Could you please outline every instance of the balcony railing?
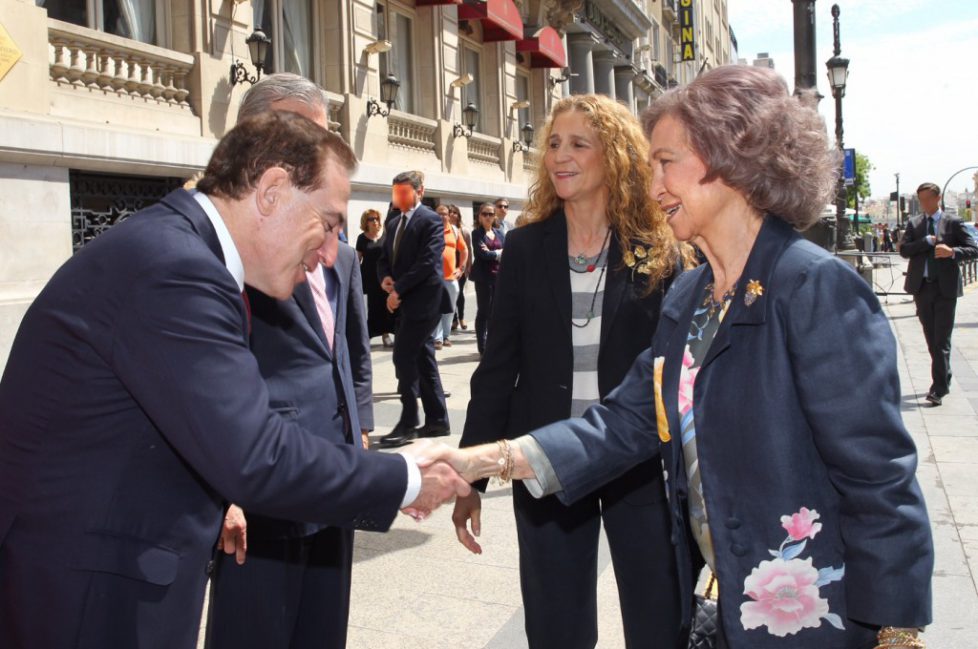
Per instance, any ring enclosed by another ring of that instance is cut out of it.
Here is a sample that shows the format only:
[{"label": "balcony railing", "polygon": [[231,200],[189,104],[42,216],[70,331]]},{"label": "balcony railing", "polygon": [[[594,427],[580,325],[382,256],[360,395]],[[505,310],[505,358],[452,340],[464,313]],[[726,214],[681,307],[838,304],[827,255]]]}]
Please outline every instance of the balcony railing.
[{"label": "balcony railing", "polygon": [[438,125],[436,121],[398,111],[392,110],[387,120],[388,124],[388,140],[391,145],[414,150],[436,153],[436,133]]},{"label": "balcony railing", "polygon": [[663,0],[662,7],[663,15],[663,19],[667,24],[670,22],[676,22],[678,19],[678,13],[677,0]]},{"label": "balcony railing", "polygon": [[474,133],[467,139],[468,151],[468,159],[471,161],[484,164],[490,164],[498,167],[502,166],[501,139],[479,133]]},{"label": "balcony railing", "polygon": [[50,78],[55,84],[88,88],[183,110],[191,111],[187,79],[194,63],[193,56],[134,41],[49,18],[49,56]]}]

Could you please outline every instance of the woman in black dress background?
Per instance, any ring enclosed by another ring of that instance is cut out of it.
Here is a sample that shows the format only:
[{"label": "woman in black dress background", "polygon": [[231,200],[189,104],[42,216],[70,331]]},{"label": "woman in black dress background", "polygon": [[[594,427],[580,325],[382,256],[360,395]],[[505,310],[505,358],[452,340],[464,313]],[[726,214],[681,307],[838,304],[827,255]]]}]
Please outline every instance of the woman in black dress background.
[{"label": "woman in black dress background", "polygon": [[362,232],[357,239],[355,248],[361,263],[361,276],[363,280],[363,291],[367,298],[367,318],[368,334],[370,338],[381,336],[385,347],[393,347],[391,333],[394,328],[393,316],[386,308],[387,293],[382,289],[377,278],[377,261],[382,248],[383,236],[380,212],[369,208],[361,215],[360,226]]}]

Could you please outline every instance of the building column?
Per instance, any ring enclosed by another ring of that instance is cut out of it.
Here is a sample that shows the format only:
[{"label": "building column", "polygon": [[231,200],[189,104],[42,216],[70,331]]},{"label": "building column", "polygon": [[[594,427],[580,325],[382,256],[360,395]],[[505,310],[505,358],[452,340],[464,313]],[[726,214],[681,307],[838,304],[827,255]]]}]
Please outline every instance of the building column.
[{"label": "building column", "polygon": [[615,88],[616,96],[617,100],[625,105],[630,111],[635,112],[635,107],[633,89],[633,82],[636,72],[629,64],[624,66],[618,66],[614,68]]},{"label": "building column", "polygon": [[614,66],[617,58],[614,52],[607,50],[595,52],[593,56],[595,77],[594,84],[594,92],[608,96],[612,99],[616,99],[615,74]]},{"label": "building column", "polygon": [[567,38],[570,54],[570,71],[572,75],[569,81],[571,94],[589,94],[595,92],[592,51],[596,42],[592,34],[569,34]]}]

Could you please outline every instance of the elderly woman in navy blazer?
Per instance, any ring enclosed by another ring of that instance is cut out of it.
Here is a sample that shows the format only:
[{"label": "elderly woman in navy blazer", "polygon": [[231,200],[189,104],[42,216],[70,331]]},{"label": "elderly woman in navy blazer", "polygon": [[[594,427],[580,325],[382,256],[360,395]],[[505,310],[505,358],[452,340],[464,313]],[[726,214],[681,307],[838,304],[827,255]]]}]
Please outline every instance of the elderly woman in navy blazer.
[{"label": "elderly woman in navy blazer", "polygon": [[801,238],[795,229],[811,225],[834,190],[839,159],[815,110],[789,95],[785,82],[773,71],[743,66],[717,68],[656,100],[644,116],[655,177],[650,192],[666,212],[676,237],[697,244],[709,263],[678,277],[666,297],[652,347],[640,356],[618,389],[582,417],[552,424],[511,442],[444,452],[470,478],[498,475],[525,479],[534,493],[553,492],[570,503],[658,452],[667,470],[685,627],[692,621],[694,583],[705,561],[719,583],[720,648],[858,649],[924,647],[916,629],[931,622],[932,540],[925,505],[915,477],[917,451],[902,422],[894,337],[872,289],[846,264]]}]

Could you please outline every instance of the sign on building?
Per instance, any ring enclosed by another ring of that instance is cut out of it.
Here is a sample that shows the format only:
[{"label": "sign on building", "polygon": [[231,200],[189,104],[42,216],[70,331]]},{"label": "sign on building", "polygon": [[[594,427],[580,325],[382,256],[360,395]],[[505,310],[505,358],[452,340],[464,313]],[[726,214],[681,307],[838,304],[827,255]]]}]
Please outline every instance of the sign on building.
[{"label": "sign on building", "polygon": [[695,61],[694,46],[693,0],[680,0],[679,17],[681,36],[682,61]]}]

